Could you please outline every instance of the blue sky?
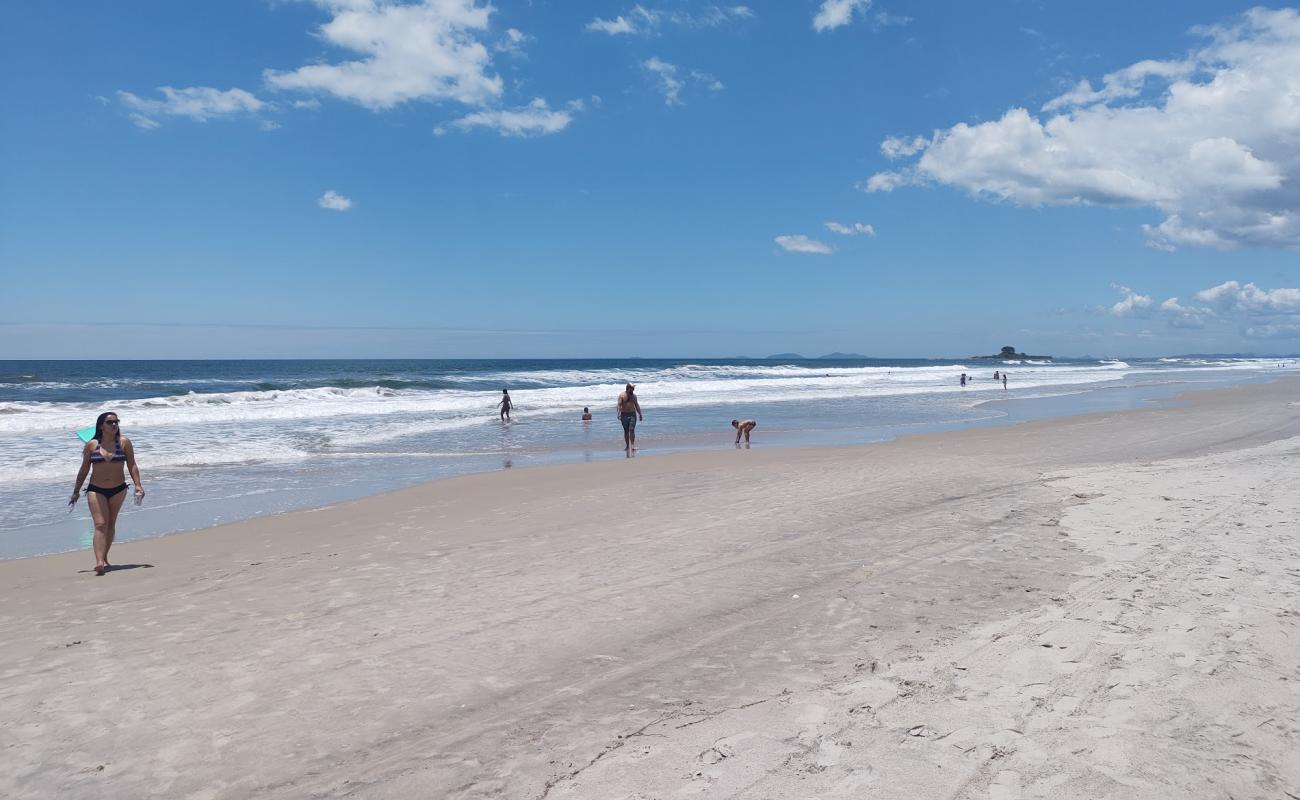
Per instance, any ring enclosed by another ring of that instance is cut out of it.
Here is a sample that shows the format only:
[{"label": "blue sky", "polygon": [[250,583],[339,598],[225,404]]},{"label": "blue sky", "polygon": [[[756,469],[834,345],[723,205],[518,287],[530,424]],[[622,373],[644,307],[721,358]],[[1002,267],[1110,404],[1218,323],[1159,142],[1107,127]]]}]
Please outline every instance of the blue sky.
[{"label": "blue sky", "polygon": [[1013,344],[1027,351],[1095,355],[1300,351],[1300,18],[1294,10],[1225,2],[956,3],[789,0],[779,3],[301,0],[9,5],[0,28],[5,116],[0,121],[0,358],[721,356],[841,350],[880,356],[967,355]]}]

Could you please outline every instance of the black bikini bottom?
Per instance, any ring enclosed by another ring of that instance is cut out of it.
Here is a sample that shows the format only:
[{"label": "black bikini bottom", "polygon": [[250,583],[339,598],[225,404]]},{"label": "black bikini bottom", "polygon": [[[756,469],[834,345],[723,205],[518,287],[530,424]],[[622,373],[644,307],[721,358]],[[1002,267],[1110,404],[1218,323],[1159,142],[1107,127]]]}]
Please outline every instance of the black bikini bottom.
[{"label": "black bikini bottom", "polygon": [[109,488],[92,485],[87,486],[86,493],[94,492],[102,495],[105,499],[109,499],[127,489],[127,483],[122,483],[121,485]]}]

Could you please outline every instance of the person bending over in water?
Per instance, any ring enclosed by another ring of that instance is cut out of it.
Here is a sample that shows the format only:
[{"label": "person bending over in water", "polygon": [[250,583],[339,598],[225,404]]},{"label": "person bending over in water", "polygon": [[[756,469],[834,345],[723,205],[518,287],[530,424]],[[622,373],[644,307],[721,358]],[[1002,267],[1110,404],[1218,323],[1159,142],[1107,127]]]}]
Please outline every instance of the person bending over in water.
[{"label": "person bending over in water", "polygon": [[581,421],[588,422],[592,420],[592,416],[587,407],[584,407],[581,417]]},{"label": "person bending over in water", "polygon": [[736,430],[736,444],[740,443],[742,433],[746,444],[750,444],[750,433],[756,426],[756,421],[750,420],[738,420],[732,419],[731,424]]},{"label": "person bending over in water", "polygon": [[[94,571],[97,576],[102,576],[110,567],[107,556],[115,537],[116,522],[125,498],[126,483],[124,472],[129,469],[137,503],[142,500],[145,493],[135,459],[131,441],[120,433],[120,423],[116,413],[104,412],[96,420],[94,438],[85,445],[81,465],[68,506],[75,503],[81,493],[81,486],[89,472],[90,480],[85,493],[94,523],[93,549],[96,561]],[[106,448],[110,442],[112,446],[111,452]]]},{"label": "person bending over in water", "polygon": [[625,451],[630,452],[635,449],[635,428],[638,420],[643,420],[643,416],[637,399],[634,393],[635,387],[632,383],[626,383],[624,392],[618,396],[616,406],[618,416],[624,430],[625,446]]},{"label": "person bending over in water", "polygon": [[512,402],[507,390],[503,388],[503,399],[496,405],[500,410],[500,419],[503,421],[510,421],[510,414],[512,407]]}]

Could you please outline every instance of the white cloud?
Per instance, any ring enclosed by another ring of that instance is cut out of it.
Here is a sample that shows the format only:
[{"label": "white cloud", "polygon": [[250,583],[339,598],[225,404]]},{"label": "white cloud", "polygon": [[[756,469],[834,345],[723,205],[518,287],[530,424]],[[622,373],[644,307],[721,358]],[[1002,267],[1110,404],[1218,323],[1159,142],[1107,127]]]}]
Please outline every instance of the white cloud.
[{"label": "white cloud", "polygon": [[302,100],[297,100],[292,103],[293,108],[298,109],[318,110],[321,105],[320,100],[313,98]]},{"label": "white cloud", "polygon": [[1222,311],[1256,315],[1279,314],[1300,314],[1300,289],[1292,288],[1280,288],[1272,290],[1264,290],[1251,283],[1242,285],[1235,281],[1228,281],[1217,286],[1196,293],[1196,299],[1209,304]]},{"label": "white cloud", "polygon": [[1136,293],[1128,287],[1112,284],[1112,286],[1123,294],[1125,298],[1111,306],[1110,313],[1116,316],[1142,316],[1152,307],[1152,297],[1141,295]]},{"label": "white cloud", "polygon": [[496,43],[493,47],[494,51],[518,57],[524,56],[523,45],[532,38],[518,29],[512,28],[508,28],[505,32],[501,40]]},{"label": "white cloud", "polygon": [[820,241],[812,239],[802,234],[776,236],[774,240],[780,247],[789,252],[816,254],[829,254],[833,252],[830,246]]},{"label": "white cloud", "polygon": [[647,9],[638,4],[629,11],[627,16],[618,16],[612,20],[595,18],[585,26],[585,30],[613,35],[624,35],[649,32],[657,29],[661,21],[661,16],[658,12]]},{"label": "white cloud", "polygon": [[642,66],[656,77],[659,90],[664,96],[666,105],[681,105],[680,94],[683,87],[682,81],[677,78],[677,66],[663,61],[657,57],[652,57],[643,62]]},{"label": "white cloud", "polygon": [[352,207],[353,203],[350,199],[340,194],[333,190],[327,190],[318,200],[318,204],[321,208],[338,211],[347,211]]},{"label": "white cloud", "polygon": [[594,19],[585,26],[586,31],[602,32],[612,35],[627,34],[635,33],[637,29],[635,25],[625,17],[619,16],[612,20]]},{"label": "white cloud", "polygon": [[1206,324],[1207,320],[1215,316],[1213,311],[1199,307],[1181,305],[1176,297],[1171,297],[1162,302],[1159,307],[1160,314],[1166,316],[1171,326],[1182,328],[1201,328]]},{"label": "white cloud", "polygon": [[865,14],[871,5],[871,0],[824,0],[821,5],[813,20],[813,29],[819,32],[830,30],[849,24],[853,18],[854,13]]},{"label": "white cloud", "polygon": [[1256,339],[1291,339],[1300,338],[1300,322],[1295,323],[1269,324],[1249,326],[1243,329],[1242,333],[1249,338]]},{"label": "white cloud", "polygon": [[[1269,10],[1256,8],[1225,25],[1196,30],[1209,41],[1182,61],[1142,61],[1103,77],[1100,90],[1084,83],[1044,106],[1051,115],[1039,118],[1022,108],[1011,108],[995,121],[972,125],[961,123],[935,133],[904,169],[879,173],[866,182],[866,191],[889,191],[904,184],[941,183],[960,187],[980,198],[1008,201],[1023,206],[1087,204],[1153,208],[1165,214],[1162,222],[1142,228],[1156,247],[1205,246],[1225,249],[1242,246],[1300,247],[1300,14],[1294,9]],[[907,139],[893,136],[881,150],[902,154]]]},{"label": "white cloud", "polygon": [[1042,111],[1053,111],[1058,109],[1139,97],[1149,79],[1167,82],[1188,78],[1195,72],[1195,65],[1189,61],[1164,61],[1145,60],[1103,76],[1103,88],[1095,91],[1087,80],[1080,81],[1074,89],[1048,102],[1042,107]]},{"label": "white cloud", "polygon": [[1171,297],[1156,305],[1151,297],[1139,294],[1125,286],[1111,285],[1125,296],[1108,310],[1114,316],[1141,318],[1161,318],[1174,328],[1201,328],[1214,321],[1238,324],[1241,335],[1247,338],[1264,339],[1290,338],[1300,336],[1300,288],[1263,289],[1252,283],[1241,284],[1236,281],[1228,281],[1195,293],[1194,299],[1205,305],[1184,304],[1176,297]]},{"label": "white cloud", "polygon": [[895,15],[883,10],[873,15],[872,20],[873,27],[878,28],[893,26],[904,26],[913,22],[914,18],[902,15]]},{"label": "white cloud", "polygon": [[132,110],[131,119],[138,126],[146,129],[159,128],[158,116],[180,116],[204,123],[213,118],[256,113],[268,105],[243,89],[234,88],[224,91],[209,87],[191,87],[179,89],[165,85],[157,90],[163,95],[162,99],[142,98],[130,92],[118,91],[118,96],[123,105]]},{"label": "white cloud", "polygon": [[718,79],[714,76],[706,72],[700,70],[692,69],[690,74],[693,80],[699,85],[711,91],[721,91],[725,89],[725,85]]},{"label": "white cloud", "polygon": [[885,156],[891,160],[914,155],[924,149],[931,142],[923,136],[916,136],[911,138],[890,136],[881,143],[880,150]]},{"label": "white cloud", "polygon": [[854,223],[847,225],[832,221],[828,221],[823,224],[831,232],[842,235],[864,235],[874,237],[876,232],[873,226],[869,224],[859,223]]},{"label": "white cloud", "polygon": [[[680,76],[679,67],[655,56],[642,62],[642,67],[652,76],[659,92],[664,96],[666,106],[684,105],[681,95],[687,85],[686,79]],[[725,86],[718,78],[702,70],[692,69],[685,74],[696,87],[715,92],[724,90]]]},{"label": "white cloud", "polygon": [[754,12],[745,5],[720,6],[710,5],[694,11],[684,10],[659,10],[636,4],[627,12],[611,19],[595,18],[586,24],[584,30],[612,35],[654,35],[666,24],[689,29],[719,28],[754,17]]},{"label": "white cloud", "polygon": [[873,175],[863,184],[859,184],[860,188],[869,193],[878,192],[889,192],[901,186],[906,185],[913,180],[907,173],[901,172],[886,171]]},{"label": "white cloud", "polygon": [[490,56],[487,48],[477,37],[487,31],[492,6],[480,6],[477,0],[430,0],[404,5],[384,0],[313,0],[333,16],[317,30],[321,41],[363,55],[361,59],[333,64],[310,64],[288,72],[266,70],[266,82],[277,89],[330,94],[372,109],[386,109],[405,102],[450,100],[473,106],[485,105],[502,94],[502,78],[489,74]]},{"label": "white cloud", "polygon": [[[551,109],[543,98],[535,98],[526,106],[510,109],[489,110],[474,112],[454,121],[452,125],[464,131],[479,127],[494,129],[504,137],[522,137],[544,135],[558,132],[566,128],[572,121],[574,112],[585,110],[585,104],[580,100],[571,101],[564,109]],[[445,129],[437,129],[435,133],[445,133]]]}]

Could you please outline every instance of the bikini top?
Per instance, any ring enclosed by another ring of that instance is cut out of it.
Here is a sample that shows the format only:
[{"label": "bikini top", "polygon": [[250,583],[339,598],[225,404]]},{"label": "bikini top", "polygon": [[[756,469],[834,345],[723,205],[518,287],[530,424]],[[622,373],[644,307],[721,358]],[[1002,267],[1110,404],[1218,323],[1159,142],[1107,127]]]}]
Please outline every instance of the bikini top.
[{"label": "bikini top", "polygon": [[[126,461],[126,455],[122,449],[119,439],[115,444],[115,450],[111,458],[111,463],[122,463]],[[95,447],[90,457],[90,463],[101,463],[106,460],[103,455],[98,441],[95,441]]]}]

